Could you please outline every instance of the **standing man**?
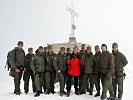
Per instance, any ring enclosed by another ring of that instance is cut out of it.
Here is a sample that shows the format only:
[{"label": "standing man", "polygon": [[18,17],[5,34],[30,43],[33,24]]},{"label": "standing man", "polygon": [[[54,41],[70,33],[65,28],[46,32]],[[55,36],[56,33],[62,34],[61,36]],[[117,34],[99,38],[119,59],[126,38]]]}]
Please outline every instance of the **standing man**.
[{"label": "standing man", "polygon": [[60,96],[62,96],[66,94],[66,92],[64,91],[66,76],[66,57],[65,48],[63,47],[61,47],[59,53],[57,55],[54,59],[54,67],[57,73],[60,84]]},{"label": "standing man", "polygon": [[49,45],[48,48],[48,52],[45,57],[46,63],[45,74],[46,88],[46,94],[50,94],[50,93],[54,94],[55,93],[54,88],[55,88],[54,85],[56,77],[56,72],[54,68],[54,63],[53,65],[54,58],[56,55],[53,51],[52,45]]},{"label": "standing man", "polygon": [[33,72],[35,76],[35,83],[37,94],[36,92],[35,97],[41,96],[39,95],[43,92],[41,92],[43,83],[43,76],[45,67],[45,63],[43,55],[43,48],[41,45],[36,52],[36,53],[32,58],[30,68],[31,66],[31,69]]},{"label": "standing man", "polygon": [[28,51],[28,53],[25,58],[25,66],[26,70],[25,70],[23,78],[24,82],[24,88],[26,95],[28,93],[29,89],[29,82],[31,76],[32,81],[32,85],[33,93],[35,93],[36,92],[34,80],[35,78],[30,66],[30,63],[32,58],[34,54],[33,53],[33,48],[29,48]]},{"label": "standing man", "polygon": [[115,63],[115,78],[113,80],[114,94],[115,98],[117,94],[117,84],[118,86],[118,99],[121,100],[122,100],[123,90],[123,79],[124,75],[123,77],[124,73],[124,68],[128,63],[127,59],[126,59],[125,55],[120,52],[119,52],[118,48],[118,44],[117,43],[113,43],[112,46],[112,50],[113,48],[112,53],[114,55]]},{"label": "standing man", "polygon": [[44,47],[44,55],[48,53],[48,47]]},{"label": "standing man", "polygon": [[[66,55],[66,59],[67,61],[70,60],[71,51],[70,48],[67,48]],[[68,69],[68,64],[66,62],[66,68],[67,66],[66,73],[67,75]]]},{"label": "standing man", "polygon": [[14,78],[14,83],[15,87],[14,94],[19,95],[20,95],[21,91],[20,88],[20,81],[22,77],[23,69],[25,70],[24,66],[25,64],[25,53],[23,49],[22,48],[23,46],[23,42],[21,41],[19,41],[17,45],[18,46],[14,48],[16,49],[14,49],[10,52],[9,61],[9,62],[11,66],[12,75]]},{"label": "standing man", "polygon": [[[45,71],[44,73],[43,80],[43,84],[44,94],[46,91],[46,84],[45,75]],[[43,51],[44,60],[48,52],[48,47],[44,47],[44,53]]]},{"label": "standing man", "polygon": [[94,97],[100,96],[100,64],[102,53],[101,54],[100,49],[98,45],[96,45],[95,48],[94,62],[94,82],[97,92],[94,96],[96,96]]},{"label": "standing man", "polygon": [[93,79],[93,69],[94,71],[93,62],[93,55],[91,51],[91,47],[88,46],[86,51],[85,55],[84,59],[85,57],[84,62],[84,73],[83,77],[82,84],[80,91],[80,94],[82,94],[86,93],[86,88],[88,84],[88,78],[89,80],[89,86],[90,84],[89,89],[90,90],[89,93],[91,96],[93,93],[93,88],[94,84]]},{"label": "standing man", "polygon": [[114,61],[114,56],[108,51],[107,50],[107,45],[106,44],[102,44],[101,48],[102,50],[102,54],[100,66],[101,78],[101,80],[103,88],[101,98],[101,100],[104,100],[107,96],[107,90],[109,90],[110,96],[110,97],[114,97],[114,93],[112,84],[112,80],[114,73],[114,66],[115,68]]},{"label": "standing man", "polygon": [[[79,89],[81,89],[83,82],[84,72],[84,68],[85,68],[84,64],[82,64],[80,65],[81,71],[81,73],[79,77]],[[86,51],[85,48],[86,50],[85,45],[86,44],[82,44],[81,47],[81,49],[79,53],[81,57],[82,62],[84,63]],[[87,83],[88,83],[88,82],[87,81]],[[88,88],[88,85],[87,86]]]}]

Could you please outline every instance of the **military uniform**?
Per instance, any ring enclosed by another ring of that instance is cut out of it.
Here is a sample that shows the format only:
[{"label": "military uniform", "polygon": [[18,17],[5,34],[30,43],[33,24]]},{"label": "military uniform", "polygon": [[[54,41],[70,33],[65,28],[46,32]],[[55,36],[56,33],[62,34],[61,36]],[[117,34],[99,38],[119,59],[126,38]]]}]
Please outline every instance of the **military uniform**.
[{"label": "military uniform", "polygon": [[28,93],[29,89],[29,82],[31,76],[32,82],[32,86],[33,92],[36,92],[35,84],[34,81],[35,77],[30,67],[30,63],[32,58],[34,54],[27,54],[25,58],[25,64],[26,72],[24,72],[23,81],[24,79],[24,87],[25,93]]},{"label": "military uniform", "polygon": [[[118,51],[113,51],[112,54],[114,55],[115,63],[115,78],[113,80],[113,85],[115,97],[116,97],[117,91],[117,84],[118,86],[118,98],[121,100],[122,99],[123,91],[123,78],[124,72],[123,74],[124,68],[127,64],[128,62],[124,54],[123,54],[117,50]],[[118,46],[115,42],[113,45],[114,48],[115,46],[118,47]]]},{"label": "military uniform", "polygon": [[56,55],[54,52],[50,53],[48,52],[45,57],[46,63],[45,74],[46,88],[47,89],[46,92],[47,90],[46,94],[50,94],[50,92],[52,93],[56,92],[54,90],[55,87],[54,86],[56,75],[56,74],[53,63],[54,59],[54,55],[55,57]]},{"label": "military uniform", "polygon": [[[45,77],[45,73],[44,71],[43,82],[43,87],[45,93],[46,91],[46,82]],[[44,53],[43,51],[44,60],[47,54],[47,47],[44,47]]]},{"label": "military uniform", "polygon": [[100,96],[100,62],[102,53],[100,51],[96,53],[95,52],[94,59],[94,82],[97,92],[98,93],[94,96]]},{"label": "military uniform", "polygon": [[88,53],[85,54],[84,67],[85,65],[84,69],[84,73],[82,82],[82,86],[80,91],[83,91],[79,94],[82,94],[82,92],[85,92],[86,87],[88,83],[88,77],[89,79],[89,84],[90,84],[89,88],[90,92],[89,90],[90,94],[91,95],[92,95],[94,83],[93,80],[93,69],[94,71],[93,64],[93,55],[90,51],[89,55]]},{"label": "military uniform", "polygon": [[[14,78],[14,82],[15,88],[14,93],[18,95],[20,95],[21,90],[20,89],[20,81],[22,77],[22,74],[25,63],[25,53],[23,49],[19,50],[17,46],[16,48],[11,51],[10,53],[9,62],[11,66],[12,74],[12,75]],[[19,69],[20,71],[18,74],[15,70],[15,69]]]},{"label": "military uniform", "polygon": [[107,51],[105,51],[102,53],[100,66],[101,80],[103,88],[101,98],[103,100],[106,98],[106,95],[108,89],[110,93],[111,98],[112,97],[114,97],[114,93],[112,83],[112,78],[114,74],[114,66],[115,68],[114,61],[114,56],[110,53]]},{"label": "military uniform", "polygon": [[54,57],[54,67],[57,73],[58,78],[60,83],[60,95],[62,96],[64,92],[65,83],[66,79],[66,54],[64,53],[65,54],[61,54],[60,51],[57,55],[57,56]]},{"label": "military uniform", "polygon": [[40,94],[42,89],[43,79],[44,72],[45,68],[45,61],[43,55],[44,54],[41,54],[37,51],[35,55],[32,57],[30,65],[31,69],[33,72],[35,76],[35,84],[37,93]]},{"label": "military uniform", "polygon": [[[81,66],[80,64],[81,72],[81,73],[79,77],[79,89],[81,89],[83,83],[84,71],[84,67],[85,67],[83,63]],[[86,51],[84,50],[80,50],[79,54],[80,54],[82,62],[84,63]]]}]

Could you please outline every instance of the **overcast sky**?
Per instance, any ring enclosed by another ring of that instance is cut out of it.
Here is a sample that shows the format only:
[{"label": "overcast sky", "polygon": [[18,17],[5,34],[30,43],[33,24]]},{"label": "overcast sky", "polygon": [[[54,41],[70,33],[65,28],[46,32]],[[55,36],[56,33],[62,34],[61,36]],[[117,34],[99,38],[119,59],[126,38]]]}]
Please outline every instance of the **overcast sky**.
[{"label": "overcast sky", "polygon": [[[25,41],[24,42],[24,50],[25,48],[26,52],[28,47],[33,47],[36,49],[39,45],[43,45],[44,47],[47,43],[66,42],[67,42],[71,31],[70,29],[71,27],[71,22],[70,17],[71,19],[71,15],[68,11],[64,10],[66,9],[65,5],[71,6],[71,1],[69,0],[0,0],[0,56],[0,65],[1,71],[0,76],[2,75],[4,76],[5,71],[3,70],[7,53],[10,50],[14,48],[19,40]],[[75,6],[75,10],[79,15],[79,16],[75,21],[77,26],[77,30],[75,32],[75,36],[77,37],[77,41],[80,42],[87,43],[93,45],[93,46],[97,44],[100,45],[104,43],[108,44],[109,51],[111,51],[111,44],[114,42],[118,42],[120,50],[121,51],[126,55],[128,59],[132,60],[132,56],[133,42],[133,0],[73,0]]]}]

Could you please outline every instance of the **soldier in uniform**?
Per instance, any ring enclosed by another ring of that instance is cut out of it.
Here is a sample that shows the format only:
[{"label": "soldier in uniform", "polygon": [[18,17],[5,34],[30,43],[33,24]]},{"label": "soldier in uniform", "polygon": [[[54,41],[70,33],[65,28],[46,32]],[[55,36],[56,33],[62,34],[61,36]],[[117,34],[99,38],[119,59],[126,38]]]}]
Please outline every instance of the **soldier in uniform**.
[{"label": "soldier in uniform", "polygon": [[45,57],[46,63],[45,74],[46,88],[46,94],[50,94],[50,93],[54,94],[55,93],[54,88],[55,88],[54,85],[56,77],[56,72],[54,68],[54,62],[53,64],[54,58],[56,55],[53,51],[52,46],[53,45],[49,45],[48,48],[48,52]]},{"label": "soldier in uniform", "polygon": [[[84,70],[85,67],[83,63],[81,66],[80,64],[81,72],[81,73],[79,77],[79,89],[81,89],[83,82]],[[85,51],[86,47],[85,49],[85,44],[82,44],[81,47],[81,49],[79,53],[81,57],[82,62],[84,62],[85,58],[86,50]]]},{"label": "soldier in uniform", "polygon": [[[44,94],[46,91],[46,84],[45,75],[45,71],[44,73],[43,80],[43,84]],[[48,47],[44,47],[44,51],[43,53],[44,59],[47,54],[48,52]]]},{"label": "soldier in uniform", "polygon": [[48,47],[44,47],[44,55],[48,53]]},{"label": "soldier in uniform", "polygon": [[29,89],[29,82],[31,76],[32,82],[32,86],[33,92],[36,92],[34,80],[35,78],[30,66],[30,63],[32,58],[34,54],[33,53],[33,48],[29,48],[28,51],[28,53],[25,58],[25,64],[26,72],[25,70],[23,78],[24,82],[24,88],[26,95],[28,93]]},{"label": "soldier in uniform", "polygon": [[20,40],[17,45],[18,46],[14,48],[16,49],[14,49],[10,52],[9,61],[9,62],[11,66],[12,75],[14,78],[14,86],[15,84],[14,94],[19,95],[20,95],[21,92],[20,87],[20,81],[22,77],[23,70],[25,70],[24,66],[25,68],[24,64],[25,66],[25,53],[23,49],[22,50],[23,44],[22,40],[21,42]]},{"label": "soldier in uniform", "polygon": [[[70,48],[67,48],[66,55],[66,60],[70,60],[71,51]],[[67,74],[68,68],[68,64],[66,62],[66,68],[67,66],[66,72]]]},{"label": "soldier in uniform", "polygon": [[67,93],[64,91],[66,76],[66,57],[65,48],[63,47],[61,47],[59,53],[55,56],[54,61],[54,67],[57,73],[58,78],[60,83],[60,96],[62,96]]},{"label": "soldier in uniform", "polygon": [[108,51],[107,50],[107,45],[106,44],[102,44],[101,49],[102,49],[102,53],[100,66],[101,80],[103,89],[102,90],[101,100],[103,100],[107,97],[106,92],[107,94],[107,90],[109,90],[110,96],[110,97],[114,97],[114,93],[112,83],[112,79],[114,75],[114,66],[115,68],[114,61],[114,56]]},{"label": "soldier in uniform", "polygon": [[100,51],[100,49],[98,45],[96,45],[95,48],[94,62],[94,82],[97,92],[94,96],[96,96],[94,97],[100,96],[100,62],[102,54]]},{"label": "soldier in uniform", "polygon": [[117,91],[117,84],[118,86],[118,99],[121,100],[122,100],[123,90],[123,82],[124,72],[124,68],[127,64],[128,62],[124,54],[120,52],[119,52],[118,48],[118,44],[117,43],[113,43],[112,46],[112,50],[113,48],[112,53],[114,55],[115,63],[115,78],[113,80],[114,96],[115,97],[116,97]]},{"label": "soldier in uniform", "polygon": [[82,82],[82,86],[80,90],[80,94],[84,94],[86,89],[86,87],[88,83],[88,77],[89,79],[89,86],[90,84],[89,88],[90,92],[89,93],[91,96],[93,93],[93,88],[94,84],[93,79],[93,69],[94,71],[93,62],[93,55],[91,51],[91,47],[88,46],[85,54],[84,61],[84,73]]},{"label": "soldier in uniform", "polygon": [[39,95],[42,93],[41,89],[42,91],[43,80],[43,76],[45,68],[45,61],[43,55],[43,48],[41,45],[36,52],[36,54],[32,57],[30,65],[31,69],[33,72],[35,76],[35,85],[37,93],[35,95],[35,97],[41,96]]}]

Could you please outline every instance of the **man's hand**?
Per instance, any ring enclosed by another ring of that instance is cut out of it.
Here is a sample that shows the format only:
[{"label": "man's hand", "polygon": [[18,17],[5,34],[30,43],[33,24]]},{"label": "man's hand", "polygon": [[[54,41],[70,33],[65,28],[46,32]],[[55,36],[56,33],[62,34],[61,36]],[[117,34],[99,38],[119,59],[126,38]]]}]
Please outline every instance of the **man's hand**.
[{"label": "man's hand", "polygon": [[57,73],[60,73],[62,71],[58,70]]},{"label": "man's hand", "polygon": [[26,72],[26,68],[24,68],[24,72]]},{"label": "man's hand", "polygon": [[20,73],[20,70],[19,69],[15,69],[16,72],[19,73]]}]

